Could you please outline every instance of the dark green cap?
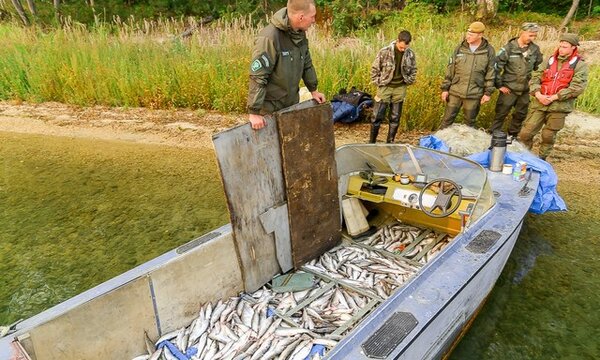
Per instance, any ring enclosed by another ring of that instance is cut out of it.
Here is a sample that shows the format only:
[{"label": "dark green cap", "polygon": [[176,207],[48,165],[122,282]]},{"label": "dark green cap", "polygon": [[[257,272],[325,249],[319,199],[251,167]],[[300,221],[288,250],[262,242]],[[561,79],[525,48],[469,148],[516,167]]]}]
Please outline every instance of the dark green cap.
[{"label": "dark green cap", "polygon": [[565,33],[560,36],[560,40],[558,41],[565,41],[569,43],[574,46],[579,46],[579,40],[577,35],[572,33]]},{"label": "dark green cap", "polygon": [[524,31],[538,32],[540,29],[539,25],[537,23],[531,22],[526,22],[522,24],[521,29]]}]

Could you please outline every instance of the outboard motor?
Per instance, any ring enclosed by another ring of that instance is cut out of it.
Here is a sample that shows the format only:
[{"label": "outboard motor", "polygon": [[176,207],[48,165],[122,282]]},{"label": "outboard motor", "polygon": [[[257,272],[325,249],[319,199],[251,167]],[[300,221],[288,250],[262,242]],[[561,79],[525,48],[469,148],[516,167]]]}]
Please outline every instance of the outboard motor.
[{"label": "outboard motor", "polygon": [[489,157],[489,167],[490,171],[500,172],[503,168],[506,149],[507,144],[509,144],[513,141],[507,139],[507,135],[504,131],[495,130],[492,135]]}]

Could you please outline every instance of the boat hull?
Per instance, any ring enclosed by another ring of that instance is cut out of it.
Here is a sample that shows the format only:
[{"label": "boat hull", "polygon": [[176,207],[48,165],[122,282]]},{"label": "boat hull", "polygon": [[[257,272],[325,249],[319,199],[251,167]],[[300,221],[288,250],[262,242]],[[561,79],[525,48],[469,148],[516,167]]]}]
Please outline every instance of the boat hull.
[{"label": "boat hull", "polygon": [[[510,177],[499,174],[490,173],[492,184],[498,195],[497,202],[489,213],[465,232],[456,237],[450,245],[440,254],[438,259],[427,264],[421,271],[416,279],[398,291],[379,307],[336,347],[329,355],[329,359],[369,359],[373,358],[396,359],[440,359],[451,350],[455,341],[479,310],[499,277],[512,251],[519,235],[527,210],[531,203],[534,191],[523,197],[517,195],[525,183],[512,181]],[[400,328],[397,335],[377,338],[378,331],[386,327],[386,322],[394,318],[395,314],[405,314],[410,318],[414,318],[416,324],[410,324]],[[369,351],[374,343],[385,347],[382,343],[388,339],[396,342],[386,347],[394,349],[385,356]],[[536,189],[539,181],[538,174],[534,175],[527,186]]]},{"label": "boat hull", "polygon": [[[191,323],[201,303],[235,295],[242,289],[241,271],[235,255],[230,226],[225,226],[185,245],[21,323],[17,332],[0,339],[0,359],[10,359],[13,339],[18,338],[33,359],[82,359],[131,358],[143,352],[144,346],[141,336],[134,336],[148,330],[153,338]],[[523,183],[512,181],[510,176],[491,173],[492,186],[499,194],[496,204],[487,214],[454,239],[446,248],[420,270],[417,276],[397,291],[362,320],[326,357],[333,359],[372,359],[365,353],[364,346],[394,314],[409,314],[416,322],[401,335],[393,337],[395,342],[387,355],[379,358],[394,359],[436,359],[444,355],[489,294],[501,272],[513,248],[535,190],[523,198],[517,195]],[[540,177],[534,173],[528,186],[535,189]],[[136,315],[143,302],[148,309],[141,317]],[[210,283],[215,290],[210,294],[203,290]]]}]

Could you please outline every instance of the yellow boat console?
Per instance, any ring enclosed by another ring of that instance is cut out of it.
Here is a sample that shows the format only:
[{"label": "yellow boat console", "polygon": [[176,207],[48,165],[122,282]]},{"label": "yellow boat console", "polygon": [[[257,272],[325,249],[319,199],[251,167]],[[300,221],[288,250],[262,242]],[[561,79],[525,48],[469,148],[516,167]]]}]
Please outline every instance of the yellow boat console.
[{"label": "yellow boat console", "polygon": [[436,207],[436,200],[440,195],[440,185],[434,181],[429,183],[416,183],[412,181],[407,184],[401,183],[395,175],[380,175],[368,176],[363,172],[349,176],[347,195],[360,199],[367,209],[380,208],[396,218],[405,222],[428,227],[454,235],[460,232],[474,205],[475,199],[459,196],[458,190],[448,189],[447,184],[443,184],[442,197],[446,192],[447,202],[447,208]]}]

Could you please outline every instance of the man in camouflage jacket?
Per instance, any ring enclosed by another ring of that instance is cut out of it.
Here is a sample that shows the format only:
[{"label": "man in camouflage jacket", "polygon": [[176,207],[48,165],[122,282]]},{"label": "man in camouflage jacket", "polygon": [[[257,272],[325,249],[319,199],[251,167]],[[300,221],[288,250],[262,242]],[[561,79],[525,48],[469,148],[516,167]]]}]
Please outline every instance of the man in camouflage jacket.
[{"label": "man in camouflage jacket", "polygon": [[540,159],[545,160],[552,150],[555,141],[556,135],[564,126],[566,115],[573,111],[576,97],[583,93],[587,85],[588,67],[578,53],[579,40],[576,34],[565,33],[560,38],[558,49],[539,70],[533,73],[530,83],[530,94],[536,98],[532,100],[527,117],[518,136],[519,140],[531,150],[534,135],[541,130],[541,142],[539,152]]},{"label": "man in camouflage jacket", "polygon": [[391,107],[387,143],[392,143],[396,135],[398,129],[407,87],[415,82],[417,70],[415,54],[409,47],[412,38],[410,32],[404,30],[399,33],[397,40],[393,42],[379,51],[371,67],[371,80],[377,87],[377,93],[375,97],[374,118],[372,122],[369,143],[375,143],[382,122],[385,117],[388,107]]},{"label": "man in camouflage jacket", "polygon": [[504,121],[510,111],[514,107],[511,121],[507,133],[514,138],[518,135],[523,121],[526,117],[529,104],[529,82],[532,71],[537,70],[543,59],[540,49],[534,42],[540,27],[534,23],[526,23],[522,25],[519,37],[513,38],[503,47],[499,51],[496,57],[495,67],[496,73],[495,84],[500,93],[496,104],[494,120],[489,130],[492,134],[495,130],[502,130]]},{"label": "man in camouflage jacket", "polygon": [[483,36],[485,29],[484,23],[474,22],[469,26],[465,39],[455,50],[450,58],[445,77],[441,87],[442,91],[441,95],[442,101],[446,102],[446,109],[439,129],[451,126],[462,106],[466,124],[473,127],[481,105],[489,101],[494,89],[494,64],[495,52],[493,48]]},{"label": "man in camouflage jacket", "polygon": [[263,116],[298,103],[299,99],[299,83],[302,78],[313,99],[322,104],[325,100],[324,95],[317,91],[317,76],[313,66],[305,33],[315,21],[316,11],[314,0],[288,0],[286,8],[281,9],[274,14],[270,24],[259,33],[255,43],[250,68],[250,77],[248,99],[247,103],[250,123],[253,129],[263,128],[266,124]]}]

